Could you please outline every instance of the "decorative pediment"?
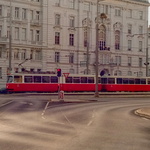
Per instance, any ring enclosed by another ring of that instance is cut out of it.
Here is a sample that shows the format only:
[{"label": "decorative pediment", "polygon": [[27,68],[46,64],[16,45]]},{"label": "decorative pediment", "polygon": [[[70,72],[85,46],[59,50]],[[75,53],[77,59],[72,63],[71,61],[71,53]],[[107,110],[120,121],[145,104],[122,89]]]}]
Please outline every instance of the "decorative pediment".
[{"label": "decorative pediment", "polygon": [[121,23],[120,22],[116,22],[113,26],[114,30],[120,30],[118,31],[122,30],[122,26],[123,27]]},{"label": "decorative pediment", "polygon": [[92,26],[92,22],[90,18],[85,18],[82,22],[83,27],[91,27]]}]

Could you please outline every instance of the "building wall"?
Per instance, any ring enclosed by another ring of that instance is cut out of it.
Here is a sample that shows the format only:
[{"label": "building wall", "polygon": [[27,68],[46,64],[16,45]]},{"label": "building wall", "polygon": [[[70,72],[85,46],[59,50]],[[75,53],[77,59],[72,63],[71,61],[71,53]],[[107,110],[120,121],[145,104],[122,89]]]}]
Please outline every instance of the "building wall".
[{"label": "building wall", "polygon": [[[63,73],[77,73],[82,74],[86,73],[86,69],[88,68],[90,74],[95,74],[95,61],[96,39],[96,24],[95,20],[97,16],[97,0],[75,0],[75,1],[71,8],[70,0],[60,0],[59,5],[57,0],[19,0],[15,1],[5,0],[0,0],[0,7],[2,11],[0,11],[0,29],[1,33],[0,42],[0,46],[2,49],[2,55],[0,59],[1,69],[0,87],[3,87],[6,81],[7,69],[9,66],[9,41],[8,28],[11,24],[12,30],[12,73],[16,71],[16,70],[21,71],[23,68],[28,71],[32,70],[37,71],[56,71],[57,68],[61,68]],[[148,3],[147,1],[133,0],[128,1],[114,0],[99,1],[98,14],[99,17],[103,12],[107,17],[106,19],[100,19],[99,24],[99,30],[102,24],[106,30],[106,46],[110,48],[106,50],[99,50],[99,73],[104,70],[107,75],[122,75],[126,76],[130,70],[132,76],[145,76],[146,71],[144,63],[146,61],[147,35]],[[115,50],[115,30],[120,31],[120,46],[119,50]],[[84,30],[88,28],[88,33],[89,37],[88,42],[89,47],[84,47]],[[60,44],[55,44],[55,32],[60,32]],[[74,34],[74,46],[69,45],[69,34]],[[56,14],[60,14],[60,25],[55,25],[55,18]],[[12,20],[7,14],[7,8],[12,5]],[[19,9],[19,17],[15,18],[15,10],[17,6]],[[69,62],[70,53],[74,55],[74,63]],[[70,27],[70,18],[74,16],[74,26]],[[59,62],[55,62],[55,55],[57,51],[59,54]],[[131,51],[128,50],[128,40],[132,41]],[[26,38],[22,40],[23,32],[23,28],[26,29]],[[22,18],[23,9],[26,9],[26,19]],[[19,28],[19,38],[16,40],[16,28]],[[86,66],[87,56],[88,52],[90,54],[88,67]],[[139,51],[139,41],[143,42],[142,49],[143,50]],[[128,33],[128,24],[132,25],[131,33]],[[131,66],[128,66],[128,57],[132,58]],[[139,58],[142,58],[142,66],[139,68]],[[143,29],[142,34],[139,34],[139,28],[141,25]],[[37,40],[36,32],[39,31],[39,39]],[[33,40],[31,37],[31,30],[33,30]],[[121,57],[121,60],[117,62],[115,59]],[[130,16],[129,10],[132,10],[132,16]],[[142,12],[142,19],[138,18]],[[31,16],[31,10],[33,13],[33,19]],[[39,17],[37,17],[37,12],[39,12]]]}]

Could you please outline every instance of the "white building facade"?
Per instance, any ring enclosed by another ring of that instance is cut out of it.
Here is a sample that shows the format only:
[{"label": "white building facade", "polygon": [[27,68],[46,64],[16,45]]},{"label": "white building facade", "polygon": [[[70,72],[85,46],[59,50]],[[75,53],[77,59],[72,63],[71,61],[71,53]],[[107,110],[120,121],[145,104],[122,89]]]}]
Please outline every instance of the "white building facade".
[{"label": "white building facade", "polygon": [[[0,78],[0,87],[4,86],[6,82],[6,77],[9,69],[11,68],[11,72],[29,71],[38,72],[43,71],[56,72],[56,68],[61,68],[63,73],[87,74],[95,74],[95,62],[96,43],[98,43],[98,70],[99,74],[103,72],[105,75],[140,76],[146,76],[146,65],[143,64],[146,62],[146,52],[148,49],[148,7],[149,5],[148,0],[107,0],[101,1],[95,0],[1,0],[0,3]],[[9,58],[11,49],[11,59]],[[10,34],[11,38],[11,45],[10,42]],[[98,27],[96,30],[96,24]]]}]

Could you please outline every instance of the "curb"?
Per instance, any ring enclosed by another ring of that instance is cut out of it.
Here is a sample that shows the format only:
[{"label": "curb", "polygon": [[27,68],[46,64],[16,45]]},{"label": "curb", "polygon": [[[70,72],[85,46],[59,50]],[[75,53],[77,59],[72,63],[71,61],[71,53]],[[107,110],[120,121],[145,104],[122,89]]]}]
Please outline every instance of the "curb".
[{"label": "curb", "polygon": [[139,108],[141,109],[135,110],[135,114],[141,117],[143,117],[149,119],[150,119],[150,108]]}]

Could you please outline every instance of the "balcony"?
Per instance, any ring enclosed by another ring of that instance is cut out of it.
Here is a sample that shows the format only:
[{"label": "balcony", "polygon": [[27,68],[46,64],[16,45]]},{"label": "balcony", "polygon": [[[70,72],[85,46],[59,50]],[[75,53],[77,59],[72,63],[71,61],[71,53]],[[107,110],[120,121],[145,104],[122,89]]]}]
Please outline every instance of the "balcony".
[{"label": "balcony", "polygon": [[40,20],[31,20],[30,23],[32,26],[41,26]]}]

